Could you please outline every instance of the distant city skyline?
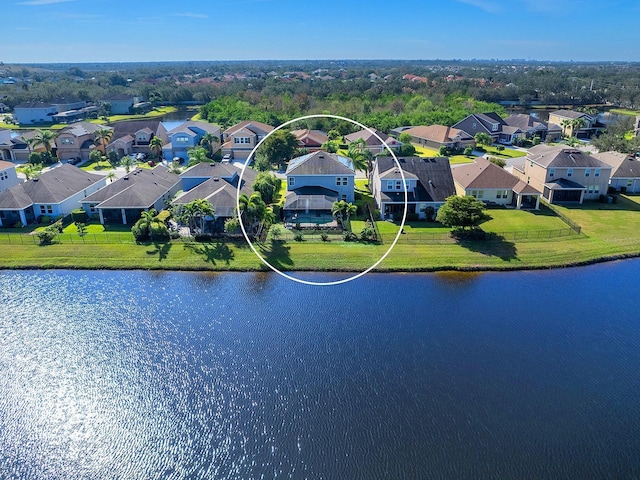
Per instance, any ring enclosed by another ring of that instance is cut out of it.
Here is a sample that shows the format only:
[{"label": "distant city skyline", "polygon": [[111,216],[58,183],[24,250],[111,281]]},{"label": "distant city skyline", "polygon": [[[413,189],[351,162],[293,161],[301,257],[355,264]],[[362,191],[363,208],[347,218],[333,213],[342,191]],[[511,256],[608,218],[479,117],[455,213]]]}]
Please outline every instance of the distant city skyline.
[{"label": "distant city skyline", "polygon": [[223,1],[195,0],[180,2],[169,0],[8,0],[3,11],[4,34],[0,38],[0,61],[7,63],[55,63],[223,60],[429,59],[518,59],[548,61],[640,61],[640,38],[638,23],[640,4],[637,0],[612,0],[605,2],[570,0],[543,2],[532,0],[514,0],[508,3],[500,0],[408,0],[399,4],[371,0],[365,4],[330,0],[316,4],[289,0],[233,0]]}]

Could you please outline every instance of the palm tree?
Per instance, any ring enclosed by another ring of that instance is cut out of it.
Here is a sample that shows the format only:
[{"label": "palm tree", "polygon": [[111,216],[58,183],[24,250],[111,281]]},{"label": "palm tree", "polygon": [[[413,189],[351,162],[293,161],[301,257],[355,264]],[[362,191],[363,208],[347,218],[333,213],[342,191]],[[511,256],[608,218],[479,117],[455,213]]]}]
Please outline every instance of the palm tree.
[{"label": "palm tree", "polygon": [[357,206],[344,200],[340,200],[333,203],[332,208],[332,215],[342,223],[343,227],[350,230],[350,225],[349,221],[350,217],[357,213]]},{"label": "palm tree", "polygon": [[142,229],[146,229],[148,231],[150,240],[153,240],[154,229],[155,229],[157,225],[161,225],[162,223],[158,218],[156,210],[152,208],[153,209],[142,211],[140,219],[137,223],[139,224]]},{"label": "palm tree", "polygon": [[199,163],[206,162],[210,161],[206,155],[206,150],[202,147],[195,147],[188,150],[188,155],[189,159],[188,166],[190,167]]},{"label": "palm tree", "polygon": [[475,134],[474,139],[477,145],[485,146],[489,146],[493,144],[493,138],[488,133],[484,132],[479,132]]},{"label": "palm tree", "polygon": [[200,144],[206,148],[209,153],[210,156],[212,156],[214,152],[214,148],[213,150],[214,145],[220,142],[219,138],[208,131],[202,138],[200,142]]},{"label": "palm tree", "polygon": [[256,192],[249,197],[245,194],[240,195],[239,200],[240,209],[239,216],[244,223],[245,227],[252,233],[259,236],[262,231],[264,226],[273,223],[275,220],[275,216],[272,209],[268,208],[262,199],[260,193]]},{"label": "palm tree", "polygon": [[37,130],[38,133],[32,138],[31,143],[33,147],[43,146],[46,152],[48,159],[51,160],[51,150],[52,152],[51,142],[55,139],[57,135],[53,132],[49,130]]},{"label": "palm tree", "polygon": [[121,165],[125,167],[125,172],[128,174],[133,164],[133,160],[132,159],[129,155],[126,155],[121,158],[120,163]]},{"label": "palm tree", "polygon": [[97,146],[101,148],[103,155],[106,155],[106,147],[111,138],[113,134],[113,130],[106,128],[100,128],[94,132],[95,142]]},{"label": "palm tree", "polygon": [[109,180],[109,182],[111,182],[115,181],[116,177],[116,175],[114,171],[110,171],[106,176],[107,180]]},{"label": "palm tree", "polygon": [[152,152],[157,156],[158,160],[158,162],[162,162],[163,157],[162,154],[163,141],[160,137],[156,136],[154,136],[151,140],[149,144],[149,147]]},{"label": "palm tree", "polygon": [[355,141],[350,143],[349,146],[347,156],[352,159],[355,170],[359,170],[367,173],[368,174],[371,169],[371,163],[373,159],[373,155],[367,147],[365,139],[360,138]]},{"label": "palm tree", "polygon": [[185,204],[180,207],[180,216],[189,226],[189,228],[193,230],[197,221],[199,224],[200,233],[203,233],[206,219],[208,217],[213,217],[215,213],[215,209],[211,203],[205,199],[196,199],[191,202]]}]

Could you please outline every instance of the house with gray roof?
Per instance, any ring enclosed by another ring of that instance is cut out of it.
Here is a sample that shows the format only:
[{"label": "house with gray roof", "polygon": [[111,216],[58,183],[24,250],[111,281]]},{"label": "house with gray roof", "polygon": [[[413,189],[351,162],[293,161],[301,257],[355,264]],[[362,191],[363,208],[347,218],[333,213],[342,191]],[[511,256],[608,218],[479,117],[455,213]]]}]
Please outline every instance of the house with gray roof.
[{"label": "house with gray roof", "polygon": [[286,171],[287,191],[285,198],[284,213],[286,220],[294,223],[301,222],[303,218],[317,218],[331,216],[331,209],[335,201],[343,200],[352,203],[354,199],[354,184],[355,174],[352,159],[320,150],[292,159],[289,163]]},{"label": "house with gray roof", "polygon": [[38,177],[20,183],[0,193],[0,226],[12,226],[18,223],[25,225],[35,222],[43,215],[52,218],[69,215],[75,209],[80,208],[81,201],[98,190],[106,184],[106,177],[86,172],[70,164],[64,164],[43,173]]},{"label": "house with gray roof", "polygon": [[514,114],[504,119],[506,125],[520,129],[524,134],[525,138],[531,139],[537,136],[544,142],[548,137],[550,140],[556,140],[562,137],[562,130],[558,125],[545,122],[531,115],[525,114]]},{"label": "house with gray roof", "polygon": [[[586,113],[573,110],[560,109],[549,113],[549,123],[554,123],[560,127],[563,135],[579,137],[585,138],[590,136],[598,131],[597,118]],[[579,124],[575,123],[579,121]]]},{"label": "house with gray roof", "polygon": [[50,102],[32,101],[22,102],[14,107],[14,112],[13,116],[20,125],[28,125],[49,124],[53,123],[53,116],[58,112],[58,108]]},{"label": "house with gray roof", "polygon": [[451,170],[452,172],[457,196],[471,196],[486,203],[502,205],[513,206],[518,209],[527,208],[538,210],[541,194],[532,186],[486,159],[481,157],[476,159],[474,163],[461,165]]},{"label": "house with gray roof", "polygon": [[91,151],[96,147],[95,142],[95,134],[98,130],[103,129],[113,130],[112,127],[108,127],[90,122],[79,122],[71,125],[60,130],[55,139],[55,143],[57,148],[57,155],[60,160],[77,159],[87,160]]},{"label": "house with gray roof", "polygon": [[640,193],[640,160],[637,156],[611,151],[594,154],[593,157],[604,162],[612,167],[612,172],[610,180],[610,187],[622,193]]},{"label": "house with gray roof", "polygon": [[164,146],[168,141],[168,137],[166,129],[160,120],[133,120],[129,121],[118,122],[113,125],[113,134],[107,147],[107,152],[115,151],[120,158],[126,155],[138,154],[139,153],[147,154],[151,153],[150,146],[151,139],[156,136],[161,137]]},{"label": "house with gray roof", "polygon": [[166,208],[170,201],[180,189],[181,183],[179,175],[169,172],[166,167],[159,165],[152,169],[138,168],[83,199],[82,207],[89,215],[98,214],[101,224],[111,223],[134,224],[140,217],[142,211],[153,209],[160,211]]},{"label": "house with gray roof", "polygon": [[462,130],[473,137],[480,132],[485,133],[491,136],[494,142],[499,141],[503,128],[506,125],[503,119],[495,112],[487,112],[489,113],[473,114],[469,115],[462,120],[453,125],[453,128]]},{"label": "house with gray roof", "polygon": [[107,103],[111,105],[110,113],[113,115],[122,114],[132,114],[137,105],[143,105],[146,107],[148,102],[143,102],[142,97],[130,94],[122,93],[113,93],[105,96],[99,100],[99,104]]},{"label": "house with gray roof", "polygon": [[163,147],[163,158],[170,160],[177,157],[188,160],[188,150],[199,145],[202,139],[207,134],[211,134],[219,140],[212,145],[214,154],[220,148],[221,130],[219,126],[207,122],[199,121],[187,121],[167,132],[168,141]]},{"label": "house with gray roof", "polygon": [[388,147],[395,151],[399,150],[402,145],[402,143],[394,138],[390,137],[382,131],[375,129],[370,130],[368,129],[364,129],[357,132],[344,136],[344,140],[347,145],[360,139],[364,139],[367,148],[373,154],[384,154],[386,151],[385,142]]},{"label": "house with gray roof", "polygon": [[[205,232],[219,233],[224,231],[224,221],[234,216],[237,203],[238,187],[240,180],[241,168],[229,163],[208,163],[204,162],[194,165],[181,174],[184,193],[175,198],[172,203],[179,207],[198,199],[204,199],[210,202],[215,212],[213,218],[205,223]],[[240,193],[249,196],[253,193],[252,187],[257,175],[256,171],[250,168],[245,168],[240,185]]]},{"label": "house with gray roof", "polygon": [[[449,159],[445,157],[426,158],[414,156],[398,158],[399,168],[393,157],[379,157],[375,160],[370,179],[370,185],[372,193],[383,219],[397,219],[402,217],[405,205],[405,185],[407,192],[407,214],[415,214],[422,219],[426,218],[426,209],[431,206],[435,212],[445,203],[447,197],[455,194],[455,189]],[[404,175],[405,184],[403,185],[402,175]]]},{"label": "house with gray roof", "polygon": [[606,194],[611,176],[612,167],[604,162],[580,150],[565,146],[552,146],[541,144],[529,149],[523,165],[513,166],[512,172],[525,182],[543,193],[543,198],[550,203],[558,203],[569,202],[582,204],[584,200],[598,200],[601,194]]}]

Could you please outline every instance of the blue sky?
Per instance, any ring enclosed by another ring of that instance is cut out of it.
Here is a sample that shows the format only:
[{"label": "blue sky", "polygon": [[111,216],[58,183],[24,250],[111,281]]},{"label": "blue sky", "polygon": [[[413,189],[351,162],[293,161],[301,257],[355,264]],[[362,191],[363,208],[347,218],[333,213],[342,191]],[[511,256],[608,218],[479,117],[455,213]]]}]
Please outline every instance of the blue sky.
[{"label": "blue sky", "polygon": [[143,61],[285,59],[514,59],[577,61],[640,61],[640,2],[636,0],[553,0],[407,0],[403,2],[330,0],[316,2],[285,0],[44,0],[3,0],[3,32],[0,36],[0,60],[9,63],[54,62]]}]

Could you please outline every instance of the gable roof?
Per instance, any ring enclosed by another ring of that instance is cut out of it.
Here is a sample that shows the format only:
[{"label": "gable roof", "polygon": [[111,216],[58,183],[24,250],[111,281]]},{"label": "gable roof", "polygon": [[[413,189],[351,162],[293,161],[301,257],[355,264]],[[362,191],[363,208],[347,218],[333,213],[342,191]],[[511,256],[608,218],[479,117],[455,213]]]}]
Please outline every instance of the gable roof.
[{"label": "gable roof", "polygon": [[328,134],[320,130],[299,129],[291,131],[291,134],[300,142],[306,145],[312,143],[317,145],[321,145],[328,141]]},{"label": "gable roof", "polygon": [[531,115],[525,114],[513,114],[503,120],[505,123],[510,126],[519,128],[525,131],[532,129],[543,130],[547,130],[547,124]]},{"label": "gable roof", "polygon": [[0,208],[7,209],[22,209],[32,204],[58,204],[105,178],[102,176],[86,172],[75,166],[68,164],[64,164],[53,169],[43,173],[37,178],[32,179],[14,186],[0,194]]},{"label": "gable roof", "polygon": [[[422,158],[424,157],[402,157],[397,159],[406,177],[410,174],[416,175],[418,182],[416,190],[416,200],[421,201],[431,201],[444,202],[448,196],[455,194],[455,188],[448,157],[444,157]],[[379,175],[386,175],[390,170],[397,171],[398,169],[393,157],[378,157],[376,160]]]},{"label": "gable roof", "polygon": [[270,132],[275,128],[270,125],[261,122],[246,120],[238,123],[230,127],[223,132],[224,135],[227,136],[235,134],[238,130],[246,129],[253,133],[257,135],[263,135]]},{"label": "gable roof", "polygon": [[0,160],[0,170],[6,170],[11,168],[15,168],[16,165],[14,163],[2,160]]},{"label": "gable roof", "polygon": [[352,159],[320,150],[316,152],[294,158],[289,163],[286,172],[287,175],[355,175]]},{"label": "gable roof", "polygon": [[82,200],[82,203],[97,203],[99,208],[149,208],[163,195],[180,181],[179,175],[170,172],[161,164],[152,169],[137,169],[104,187]]},{"label": "gable roof", "polygon": [[198,177],[196,178],[209,177],[231,178],[238,174],[239,176],[240,169],[229,163],[215,162],[200,162],[188,168],[179,175],[182,177]]},{"label": "gable roof", "polygon": [[89,122],[78,122],[64,128],[59,131],[58,135],[63,134],[69,134],[73,135],[77,137],[83,136],[89,134],[93,134],[97,131],[101,129],[106,129],[113,130],[112,127],[96,124]]},{"label": "gable roof", "polygon": [[[367,129],[364,129],[359,131],[345,136],[344,138],[347,143],[356,141],[361,138],[365,141],[366,145],[370,146],[374,146],[383,145],[382,143],[372,132]],[[372,129],[384,142],[389,143],[388,141],[395,142],[395,139],[390,139],[388,135],[381,131],[376,129]]]},{"label": "gable roof", "polygon": [[198,129],[203,131],[218,136],[220,133],[220,127],[217,125],[202,121],[193,121],[189,120],[177,126],[169,131],[168,133],[171,134],[182,132],[186,133],[190,135],[199,134]]},{"label": "gable roof", "polygon": [[624,154],[618,152],[611,151],[607,152],[603,152],[592,155],[596,158],[604,162],[612,167],[612,173],[611,177],[624,178],[640,178],[640,160],[632,155]]},{"label": "gable roof", "polygon": [[553,115],[569,119],[574,119],[581,118],[585,117],[591,119],[592,117],[586,113],[580,112],[573,110],[560,109],[549,113],[549,115]]},{"label": "gable roof", "polygon": [[446,143],[453,142],[455,137],[460,137],[461,140],[473,140],[472,136],[460,129],[442,125],[431,125],[429,126],[417,126],[405,129],[403,133],[407,133],[414,137],[420,138],[437,143]]},{"label": "gable roof", "polygon": [[[217,217],[229,217],[233,216],[237,203],[237,179],[233,183],[218,177],[213,177],[184,193],[174,200],[175,204],[182,205],[197,199],[204,199],[210,202],[213,206]],[[254,193],[251,187],[253,181],[245,181],[244,177],[240,191],[249,196]]]},{"label": "gable roof", "polygon": [[104,96],[99,100],[102,101],[121,101],[130,100],[133,102],[134,99],[137,95],[128,94],[124,93],[115,93],[111,94],[108,94]]},{"label": "gable roof", "polygon": [[166,130],[160,120],[134,120],[130,121],[117,122],[113,126],[112,142],[127,135],[134,137],[137,132],[147,128],[156,135],[166,134]]},{"label": "gable roof", "polygon": [[43,108],[52,108],[55,106],[51,103],[35,100],[31,101],[25,101],[20,103],[14,107],[14,110],[17,109]]},{"label": "gable roof", "polygon": [[460,165],[452,170],[454,181],[464,189],[472,188],[485,189],[512,189],[517,185],[520,180],[516,177],[500,167],[483,158],[477,158],[475,162],[470,164]]},{"label": "gable roof", "polygon": [[534,162],[546,168],[552,167],[581,168],[610,168],[610,166],[602,161],[594,157],[574,148],[559,146],[551,146],[540,144],[529,149],[526,159]]}]

